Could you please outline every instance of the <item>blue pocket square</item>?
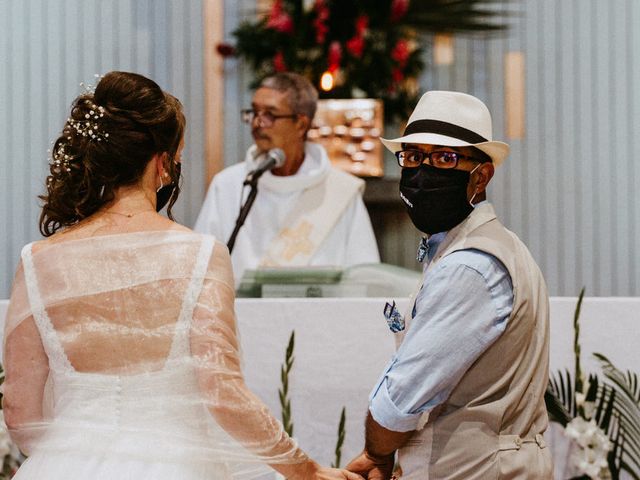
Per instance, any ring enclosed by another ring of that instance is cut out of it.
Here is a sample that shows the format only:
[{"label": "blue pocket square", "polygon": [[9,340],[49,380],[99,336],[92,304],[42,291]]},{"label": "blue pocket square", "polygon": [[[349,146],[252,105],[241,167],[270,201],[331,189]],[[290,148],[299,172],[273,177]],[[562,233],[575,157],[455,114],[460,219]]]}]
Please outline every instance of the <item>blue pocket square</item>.
[{"label": "blue pocket square", "polygon": [[405,329],[405,322],[404,318],[400,313],[397,308],[395,301],[392,304],[386,303],[384,309],[384,315],[386,319],[388,325],[391,331],[395,333],[399,332]]}]

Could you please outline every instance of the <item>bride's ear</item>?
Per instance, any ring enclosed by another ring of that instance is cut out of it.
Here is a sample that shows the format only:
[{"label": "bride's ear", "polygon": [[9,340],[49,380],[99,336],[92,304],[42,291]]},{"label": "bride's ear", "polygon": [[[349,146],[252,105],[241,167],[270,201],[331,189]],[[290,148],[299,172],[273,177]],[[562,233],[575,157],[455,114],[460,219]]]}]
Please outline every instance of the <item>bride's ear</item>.
[{"label": "bride's ear", "polygon": [[166,165],[168,158],[168,154],[165,152],[161,153],[158,153],[153,156],[151,161],[155,163],[155,169],[158,177],[163,178],[166,174]]}]

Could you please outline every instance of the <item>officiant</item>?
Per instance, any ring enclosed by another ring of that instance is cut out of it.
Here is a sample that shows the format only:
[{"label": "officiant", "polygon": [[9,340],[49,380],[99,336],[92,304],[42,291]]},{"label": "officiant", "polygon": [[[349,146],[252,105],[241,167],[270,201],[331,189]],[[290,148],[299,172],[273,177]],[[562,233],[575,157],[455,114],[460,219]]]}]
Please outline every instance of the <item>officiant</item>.
[{"label": "officiant", "polygon": [[259,180],[257,197],[237,236],[231,257],[237,288],[245,271],[262,267],[293,266],[343,266],[379,262],[379,255],[370,220],[362,199],[364,184],[363,180],[333,167],[323,146],[306,141],[316,111],[318,94],[313,85],[303,76],[287,72],[267,77],[263,80],[253,96],[251,107],[242,111],[243,121],[250,125],[254,143],[247,151],[244,161],[226,168],[214,177],[194,227],[196,231],[213,235],[225,243],[233,232],[240,207],[247,197],[249,189],[243,185],[248,174],[257,168],[274,149],[281,149],[284,154],[284,163],[263,174]]}]

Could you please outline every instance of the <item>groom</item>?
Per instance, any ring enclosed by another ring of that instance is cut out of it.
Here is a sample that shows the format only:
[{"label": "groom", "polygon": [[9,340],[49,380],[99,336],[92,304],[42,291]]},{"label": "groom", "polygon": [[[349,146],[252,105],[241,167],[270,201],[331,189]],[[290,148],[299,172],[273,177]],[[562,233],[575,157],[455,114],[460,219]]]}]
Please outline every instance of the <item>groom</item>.
[{"label": "groom", "polygon": [[[548,378],[548,296],[542,274],[524,244],[498,221],[492,206],[486,200],[486,187],[509,152],[508,144],[492,140],[491,116],[487,108],[478,98],[458,92],[432,91],[423,95],[410,118],[403,136],[382,143],[395,154],[401,168],[400,195],[415,226],[425,234],[417,256],[424,264],[423,281],[407,316],[405,330],[398,333],[399,347],[370,395],[364,451],[346,467],[370,479],[387,479],[392,476],[396,452],[402,480],[449,479],[552,479],[551,457],[542,435],[549,423],[543,398]],[[397,319],[400,312],[385,312],[385,316]]]}]

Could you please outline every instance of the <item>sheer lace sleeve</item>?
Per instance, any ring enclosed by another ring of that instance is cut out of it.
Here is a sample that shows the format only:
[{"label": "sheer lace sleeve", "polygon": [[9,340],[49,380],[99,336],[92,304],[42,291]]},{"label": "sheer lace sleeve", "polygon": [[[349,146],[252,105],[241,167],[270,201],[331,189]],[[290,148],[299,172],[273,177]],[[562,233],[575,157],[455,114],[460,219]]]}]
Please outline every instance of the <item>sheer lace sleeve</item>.
[{"label": "sheer lace sleeve", "polygon": [[254,478],[265,471],[265,462],[291,479],[312,478],[318,466],[303,453],[261,401],[245,386],[235,322],[233,276],[227,248],[210,237],[186,232],[144,232],[74,240],[23,251],[23,261],[16,274],[5,333],[5,414],[12,436],[23,451],[37,453],[73,451],[77,454],[151,459],[165,463],[185,464],[233,474],[233,478]]},{"label": "sheer lace sleeve", "polygon": [[228,251],[224,245],[218,243],[214,251],[198,302],[194,311],[191,335],[191,350],[196,360],[198,381],[209,410],[219,425],[244,447],[283,473],[291,476],[297,469],[285,465],[310,462],[308,458],[285,432],[280,422],[276,420],[261,400],[246,387],[241,370],[241,362],[234,310],[234,294],[232,272]]},{"label": "sheer lace sleeve", "polygon": [[48,361],[30,309],[27,295],[23,268],[21,263],[16,274],[5,325],[5,340],[3,364],[5,368],[5,380],[3,386],[3,404],[4,418],[13,439],[23,453],[29,453],[41,430],[36,426],[44,424],[43,404],[45,386],[49,373]]}]

